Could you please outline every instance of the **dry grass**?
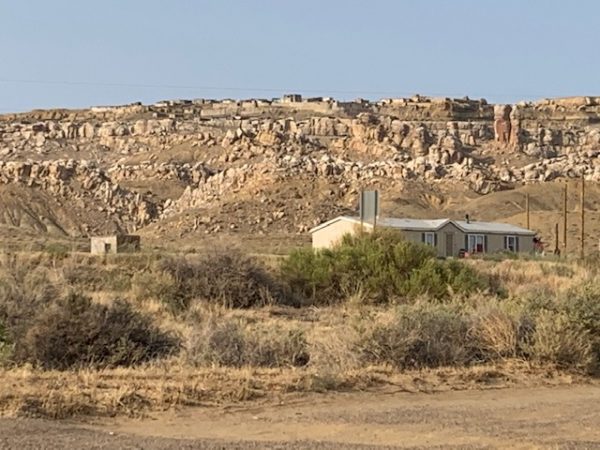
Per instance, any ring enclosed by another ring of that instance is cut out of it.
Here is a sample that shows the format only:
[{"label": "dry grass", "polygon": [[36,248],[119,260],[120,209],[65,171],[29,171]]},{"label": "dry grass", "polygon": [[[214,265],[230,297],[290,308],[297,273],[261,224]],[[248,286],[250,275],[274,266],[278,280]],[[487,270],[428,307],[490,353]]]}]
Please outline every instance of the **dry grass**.
[{"label": "dry grass", "polygon": [[[337,306],[295,308],[273,303],[260,307],[238,309],[194,298],[185,310],[174,312],[169,303],[157,298],[138,299],[131,278],[134,274],[155,268],[156,258],[145,255],[95,260],[80,255],[57,261],[44,254],[0,257],[0,305],[32,305],[26,315],[36,315],[37,308],[55,301],[71,289],[88,287],[94,304],[112,308],[117,298],[125,299],[135,311],[150,317],[158,329],[178,336],[186,344],[180,354],[131,367],[111,369],[51,371],[25,365],[0,368],[0,414],[41,416],[59,418],[81,415],[139,415],[151,411],[190,406],[227,404],[242,401],[272,401],[309,392],[374,389],[432,392],[442,390],[581,382],[598,382],[584,374],[588,368],[593,368],[600,352],[598,309],[592,308],[600,294],[589,269],[573,264],[545,261],[477,261],[478,268],[501,281],[508,295],[504,298],[481,294],[434,301],[425,297],[403,307],[365,306],[361,292]],[[295,358],[306,351],[308,358],[295,365]],[[592,280],[592,287],[581,288],[585,281]],[[229,351],[233,364],[223,360]],[[559,297],[568,298],[566,310]],[[581,331],[575,324],[586,325]]]},{"label": "dry grass", "polygon": [[496,277],[501,281],[504,288],[513,296],[522,296],[530,293],[547,294],[553,295],[565,291],[591,277],[592,273],[587,269],[576,264],[560,261],[508,260],[500,261],[468,261],[484,272]]},{"label": "dry grass", "polygon": [[322,373],[313,369],[194,369],[173,362],[145,368],[92,371],[87,370],[63,372],[34,370],[28,367],[10,370],[0,370],[0,415],[44,417],[57,419],[78,416],[104,416],[125,415],[138,417],[150,412],[184,407],[225,405],[240,402],[279,402],[312,392],[351,390],[377,390],[415,392],[434,392],[456,390],[499,388],[513,386],[536,386],[592,382],[586,378],[536,365],[515,362],[458,369],[446,368],[399,372],[383,367],[373,367],[336,374]]},{"label": "dry grass", "polygon": [[579,324],[572,324],[570,318],[563,313],[551,313],[546,311],[541,314],[536,323],[536,327],[530,348],[531,357],[542,362],[551,362],[560,367],[587,370],[596,368],[596,356],[593,352],[593,341],[589,335],[589,331]]},{"label": "dry grass", "polygon": [[214,366],[237,367],[247,366],[258,367],[298,367],[307,365],[310,358],[304,330],[296,326],[281,322],[277,323],[249,325],[247,320],[228,317],[221,315],[206,318],[200,323],[192,328],[186,348],[186,358],[189,363],[196,366]]},{"label": "dry grass", "polygon": [[498,359],[513,358],[517,357],[519,349],[519,324],[514,317],[502,310],[496,308],[488,311],[478,317],[471,331],[471,335],[478,343],[479,350],[483,352],[483,357],[488,360]]},{"label": "dry grass", "polygon": [[449,366],[463,366],[472,364],[475,355],[468,339],[470,323],[470,318],[463,310],[451,305],[434,304],[427,302],[419,302],[413,305],[402,305],[396,308],[383,311],[378,316],[361,321],[359,328],[359,337],[354,346],[364,362],[375,364],[387,364],[402,370],[415,368]]}]

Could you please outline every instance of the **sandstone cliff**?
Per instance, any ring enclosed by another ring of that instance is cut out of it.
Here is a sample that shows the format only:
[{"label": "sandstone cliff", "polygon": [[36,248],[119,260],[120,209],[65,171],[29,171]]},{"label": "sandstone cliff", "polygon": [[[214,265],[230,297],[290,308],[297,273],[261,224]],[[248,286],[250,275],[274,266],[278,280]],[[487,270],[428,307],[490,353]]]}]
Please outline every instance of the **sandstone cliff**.
[{"label": "sandstone cliff", "polygon": [[458,214],[463,203],[481,196],[560,179],[581,178],[595,182],[600,180],[600,98],[592,97],[553,99],[510,105],[493,105],[481,100],[415,97],[407,99],[343,102],[327,99],[305,99],[291,96],[279,101],[258,100],[238,101],[185,100],[79,110],[50,110],[0,116],[0,185],[29,192],[29,202],[35,202],[32,192],[71,207],[71,218],[48,217],[46,209],[21,207],[19,217],[29,216],[29,220],[14,220],[14,208],[0,201],[0,223],[74,235],[85,235],[112,229],[181,235],[194,232],[302,233],[318,222],[340,212],[351,212],[355,207],[357,191],[366,186],[382,189],[390,212],[427,215]]}]

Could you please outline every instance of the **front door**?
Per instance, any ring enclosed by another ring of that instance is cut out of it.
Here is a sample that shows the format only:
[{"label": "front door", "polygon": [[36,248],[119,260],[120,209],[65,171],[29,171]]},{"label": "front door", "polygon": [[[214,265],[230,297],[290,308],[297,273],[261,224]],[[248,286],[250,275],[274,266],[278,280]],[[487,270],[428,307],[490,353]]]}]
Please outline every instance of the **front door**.
[{"label": "front door", "polygon": [[454,233],[445,233],[446,241],[446,257],[450,257],[454,256],[453,249],[454,251],[454,246],[453,242],[454,238]]}]

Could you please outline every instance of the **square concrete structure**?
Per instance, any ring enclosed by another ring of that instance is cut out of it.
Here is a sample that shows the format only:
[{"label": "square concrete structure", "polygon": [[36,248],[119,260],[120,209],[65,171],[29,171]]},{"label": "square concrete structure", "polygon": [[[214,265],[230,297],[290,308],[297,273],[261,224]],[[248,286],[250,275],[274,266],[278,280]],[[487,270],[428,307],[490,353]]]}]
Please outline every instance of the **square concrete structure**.
[{"label": "square concrete structure", "polygon": [[91,244],[91,254],[101,255],[131,252],[135,252],[140,250],[140,236],[136,235],[112,235],[110,236],[92,237],[90,242]]},{"label": "square concrete structure", "polygon": [[[533,252],[535,232],[531,230],[508,224],[502,223],[471,221],[460,221],[448,219],[423,220],[417,219],[385,218],[377,221],[377,227],[396,229],[401,232],[406,239],[410,241],[423,243],[435,247],[439,257],[456,257],[467,251],[469,254],[484,253],[492,253],[504,251],[519,252]],[[313,248],[317,249],[330,248],[339,243],[344,235],[358,233],[362,229],[366,232],[373,231],[373,225],[369,223],[361,223],[360,219],[355,217],[341,216],[315,227],[311,231]]]},{"label": "square concrete structure", "polygon": [[285,94],[281,99],[282,104],[283,103],[297,103],[302,102],[302,95],[298,94]]}]

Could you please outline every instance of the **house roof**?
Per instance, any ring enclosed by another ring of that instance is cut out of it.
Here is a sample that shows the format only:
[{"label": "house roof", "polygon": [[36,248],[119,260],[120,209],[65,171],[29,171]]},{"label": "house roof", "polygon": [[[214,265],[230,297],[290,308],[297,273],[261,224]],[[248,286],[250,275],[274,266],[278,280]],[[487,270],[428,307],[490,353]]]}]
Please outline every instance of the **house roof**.
[{"label": "house roof", "polygon": [[397,218],[383,218],[376,223],[382,226],[400,229],[411,230],[437,230],[450,222],[450,219],[419,219]]},{"label": "house roof", "polygon": [[[419,219],[397,218],[383,218],[378,220],[377,224],[381,226],[403,230],[428,231],[436,231],[449,223],[451,223],[462,231],[466,233],[503,234],[536,235],[535,231],[530,230],[510,224],[493,222],[465,221],[459,221],[448,219]],[[339,216],[313,228],[308,232],[313,233],[334,223],[341,220],[351,221],[360,225],[359,217]],[[371,223],[365,223],[366,226],[371,226]]]},{"label": "house roof", "polygon": [[474,233],[472,232],[483,233],[510,234],[520,234],[535,235],[536,232],[525,228],[505,223],[471,221],[467,222],[465,221],[453,221],[457,226],[465,232]]},{"label": "house roof", "polygon": [[345,216],[339,216],[316,226],[309,230],[309,233],[313,233],[330,225],[341,220],[351,221],[360,224],[360,219],[355,217]]}]

